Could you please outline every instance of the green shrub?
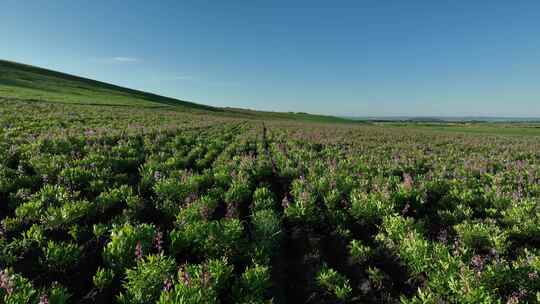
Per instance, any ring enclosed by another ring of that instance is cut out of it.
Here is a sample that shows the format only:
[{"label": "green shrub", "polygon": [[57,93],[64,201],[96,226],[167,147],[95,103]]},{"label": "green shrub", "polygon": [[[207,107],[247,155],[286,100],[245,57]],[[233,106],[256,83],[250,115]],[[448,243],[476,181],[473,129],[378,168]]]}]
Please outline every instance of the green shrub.
[{"label": "green shrub", "polygon": [[136,208],[140,203],[139,198],[135,195],[134,195],[132,190],[128,185],[124,185],[118,188],[114,188],[100,194],[96,199],[96,206],[102,213],[112,208],[126,208],[124,207]]},{"label": "green shrub", "polygon": [[362,242],[358,240],[351,240],[348,247],[349,251],[349,253],[353,262],[360,264],[365,263],[371,257],[373,253],[371,248],[369,246],[362,244]]},{"label": "green shrub", "polygon": [[13,304],[32,303],[37,301],[38,292],[27,279],[18,274],[14,273],[12,269],[0,269],[0,281],[1,285],[0,292],[0,299],[3,299],[4,304]]},{"label": "green shrub", "polygon": [[271,284],[270,270],[268,266],[254,264],[246,268],[238,282],[235,284],[233,294],[234,292],[235,303],[262,303],[265,301],[266,295]]},{"label": "green shrub", "polygon": [[201,256],[211,258],[226,256],[232,258],[237,258],[244,248],[243,229],[241,222],[237,219],[223,219],[218,222],[214,221],[209,222],[205,221],[193,221],[185,223],[179,228],[174,229],[170,234],[171,244],[171,252],[176,253],[189,252]]},{"label": "green shrub", "polygon": [[323,264],[323,267],[317,272],[316,277],[317,284],[321,287],[328,293],[334,296],[339,300],[344,301],[351,297],[352,289],[348,279],[333,269]]},{"label": "green shrub", "polygon": [[281,231],[281,222],[279,216],[272,210],[263,210],[255,212],[252,216],[252,223],[253,227],[252,232],[252,243],[261,250],[265,256],[269,258],[278,248]]},{"label": "green shrub", "polygon": [[368,278],[372,286],[373,286],[377,289],[379,289],[383,287],[383,281],[385,277],[384,273],[378,268],[376,267],[368,267],[367,272]]},{"label": "green shrub", "polygon": [[125,290],[125,293],[121,293],[118,298],[120,303],[142,303],[154,303],[159,297],[165,282],[170,279],[175,269],[175,263],[172,258],[166,257],[161,254],[156,255],[148,255],[142,260],[138,262],[135,268],[126,270],[126,278],[123,286]]},{"label": "green shrub", "polygon": [[489,222],[478,222],[474,223],[470,222],[465,222],[454,227],[460,239],[467,247],[480,252],[485,252],[494,249],[500,254],[504,253],[507,243],[506,245],[507,234],[500,229],[496,224]]},{"label": "green shrub", "polygon": [[21,221],[28,222],[37,221],[40,219],[42,211],[43,211],[43,203],[39,201],[31,201],[25,203],[21,205],[15,210],[15,214],[17,218],[23,220]]},{"label": "green shrub", "polygon": [[487,289],[482,285],[473,271],[464,265],[460,258],[449,251],[447,247],[438,243],[431,243],[423,238],[414,226],[411,218],[405,219],[400,216],[393,215],[384,218],[381,231],[375,238],[394,251],[410,270],[412,278],[424,273],[428,279],[425,288],[420,288],[415,296],[411,300],[401,299],[405,303],[421,303],[425,299],[432,299],[436,294],[439,299],[453,303],[494,303],[492,291]]},{"label": "green shrub", "polygon": [[373,193],[369,193],[369,194],[359,190],[353,190],[350,196],[350,200],[351,204],[350,211],[351,215],[354,219],[363,223],[370,224],[376,224],[380,222],[385,215],[391,214],[393,208],[392,204],[388,201],[383,199],[380,194]]},{"label": "green shrub", "polygon": [[108,233],[108,229],[109,229],[108,225],[101,223],[97,223],[99,224],[94,224],[92,227],[92,231],[95,238],[98,239],[104,236]]},{"label": "green shrub", "polygon": [[70,243],[57,243],[53,241],[49,240],[46,247],[43,249],[44,255],[44,261],[48,268],[55,271],[67,271],[76,265],[81,255],[81,250],[77,245]]},{"label": "green shrub", "polygon": [[70,189],[81,191],[94,191],[98,189],[92,189],[91,185],[93,181],[95,181],[97,177],[95,173],[85,168],[77,167],[70,167],[62,170],[59,175],[59,179],[64,185]]},{"label": "green shrub", "polygon": [[79,221],[84,218],[88,218],[93,216],[95,211],[94,204],[87,201],[79,201],[75,202],[69,202],[64,204],[60,207],[49,207],[46,211],[41,218],[41,222],[46,226],[51,229],[55,229],[69,226],[75,224]]},{"label": "green shrub", "polygon": [[158,304],[179,303],[191,304],[206,303],[210,304],[219,303],[218,294],[229,285],[233,275],[233,266],[228,264],[226,260],[213,259],[203,264],[195,265],[184,265],[178,273],[178,277],[174,281],[174,286],[168,290],[162,292]]},{"label": "green shrub", "polygon": [[247,202],[250,198],[251,192],[249,184],[244,181],[234,181],[230,187],[225,194],[224,199],[227,204],[239,204]]},{"label": "green shrub", "polygon": [[195,192],[195,189],[192,189],[193,185],[188,182],[189,176],[184,183],[180,178],[171,178],[163,179],[159,180],[154,184],[153,189],[156,194],[157,198],[157,207],[162,210],[168,215],[172,218],[174,218],[184,204],[184,200],[191,194]]},{"label": "green shrub", "polygon": [[151,251],[153,239],[156,233],[156,230],[153,225],[147,224],[134,225],[127,223],[121,226],[114,226],[111,231],[110,240],[106,245],[103,252],[103,257],[106,265],[119,272],[136,264],[136,250],[139,244],[143,255]]},{"label": "green shrub", "polygon": [[507,209],[502,212],[503,217],[502,221],[508,228],[509,237],[514,237],[526,240],[534,240],[534,242],[540,240],[540,215],[537,211],[537,201],[531,199],[530,199],[512,203]]},{"label": "green shrub", "polygon": [[69,301],[72,296],[72,294],[64,287],[56,283],[53,283],[52,287],[50,289],[47,297],[50,304],[65,304],[70,303]]},{"label": "green shrub", "polygon": [[92,279],[94,285],[97,289],[101,291],[110,287],[114,279],[115,274],[113,270],[107,268],[103,268],[99,267],[94,275]]},{"label": "green shrub", "polygon": [[41,202],[45,207],[52,206],[60,206],[72,200],[74,196],[68,192],[65,188],[59,185],[44,185],[35,195],[33,195],[34,199]]},{"label": "green shrub", "polygon": [[256,189],[253,194],[253,199],[252,212],[254,213],[261,210],[267,210],[275,208],[275,201],[274,196],[269,189],[265,187],[261,187],[261,188]]},{"label": "green shrub", "polygon": [[24,242],[28,242],[30,244],[35,244],[40,245],[44,243],[45,239],[44,230],[42,226],[35,224],[34,224],[27,230],[22,233],[23,239]]},{"label": "green shrub", "polygon": [[317,204],[317,198],[315,193],[311,192],[304,179],[300,180],[294,180],[291,187],[292,187],[291,193],[294,199],[293,203],[286,204],[284,212],[286,217],[294,221],[309,223],[314,224],[320,222],[321,213]]}]

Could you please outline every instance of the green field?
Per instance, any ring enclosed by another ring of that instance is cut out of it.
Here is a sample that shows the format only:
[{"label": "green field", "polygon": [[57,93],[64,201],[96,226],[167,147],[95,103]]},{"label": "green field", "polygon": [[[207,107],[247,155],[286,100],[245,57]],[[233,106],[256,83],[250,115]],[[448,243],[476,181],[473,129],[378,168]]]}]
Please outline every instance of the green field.
[{"label": "green field", "polygon": [[540,123],[489,123],[485,122],[453,123],[435,123],[425,124],[409,122],[404,122],[402,123],[382,123],[376,124],[386,128],[403,128],[420,131],[443,132],[485,135],[500,135],[523,136],[536,136],[540,135]]},{"label": "green field", "polygon": [[14,63],[0,62],[0,303],[13,304],[118,303],[122,304],[171,303],[187,304],[378,303],[425,304],[438,303],[540,303],[540,154],[539,127],[532,123],[436,123],[358,122],[327,116],[208,107]]}]

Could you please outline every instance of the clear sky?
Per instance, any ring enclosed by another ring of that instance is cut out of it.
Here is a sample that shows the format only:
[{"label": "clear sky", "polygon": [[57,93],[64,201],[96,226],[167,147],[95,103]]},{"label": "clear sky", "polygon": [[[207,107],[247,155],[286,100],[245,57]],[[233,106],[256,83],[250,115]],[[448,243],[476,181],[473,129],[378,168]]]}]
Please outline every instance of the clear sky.
[{"label": "clear sky", "polygon": [[3,0],[0,5],[0,58],[41,66],[134,88],[215,106],[229,106],[278,111],[294,111],[351,116],[426,115],[540,116],[540,1],[477,0],[447,1],[318,1],[314,0],[282,1],[171,1],[67,0],[41,1]]}]

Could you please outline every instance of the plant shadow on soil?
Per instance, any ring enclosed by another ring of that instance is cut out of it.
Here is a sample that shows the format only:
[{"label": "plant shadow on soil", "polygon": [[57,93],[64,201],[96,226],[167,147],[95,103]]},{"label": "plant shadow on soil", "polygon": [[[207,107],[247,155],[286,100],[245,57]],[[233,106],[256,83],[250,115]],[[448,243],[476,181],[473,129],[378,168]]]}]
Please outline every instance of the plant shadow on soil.
[{"label": "plant shadow on soil", "polygon": [[[273,261],[273,272],[275,303],[339,303],[336,298],[329,295],[318,287],[316,281],[316,275],[323,263],[347,277],[352,288],[352,298],[346,303],[398,303],[400,296],[412,296],[417,289],[420,283],[409,280],[409,275],[406,268],[391,251],[381,247],[376,248],[372,257],[366,263],[360,264],[353,262],[349,254],[346,241],[329,230],[323,231],[304,225],[285,223],[284,228],[285,232],[282,240],[280,249]],[[378,267],[385,275],[381,287],[374,287],[370,282],[367,273],[367,267]]]}]

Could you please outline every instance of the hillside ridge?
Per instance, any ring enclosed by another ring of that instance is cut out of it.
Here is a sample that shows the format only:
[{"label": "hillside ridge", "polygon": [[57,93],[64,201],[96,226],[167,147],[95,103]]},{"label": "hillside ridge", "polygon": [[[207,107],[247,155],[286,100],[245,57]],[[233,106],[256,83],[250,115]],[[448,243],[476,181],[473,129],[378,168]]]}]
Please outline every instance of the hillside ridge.
[{"label": "hillside ridge", "polygon": [[326,115],[311,114],[300,112],[276,112],[228,107],[220,108],[164,96],[139,90],[124,87],[93,79],[78,76],[49,69],[0,59],[0,97],[29,101],[34,101],[105,106],[132,106],[158,108],[165,107],[182,111],[208,113],[251,119],[283,119],[319,122],[346,123],[354,122],[348,119]]}]

